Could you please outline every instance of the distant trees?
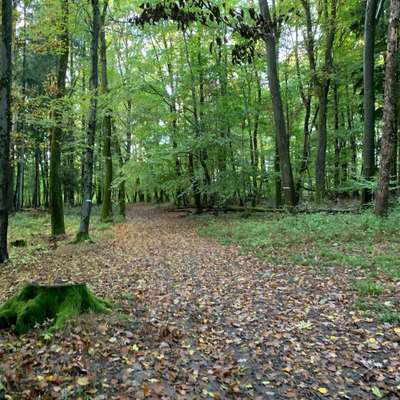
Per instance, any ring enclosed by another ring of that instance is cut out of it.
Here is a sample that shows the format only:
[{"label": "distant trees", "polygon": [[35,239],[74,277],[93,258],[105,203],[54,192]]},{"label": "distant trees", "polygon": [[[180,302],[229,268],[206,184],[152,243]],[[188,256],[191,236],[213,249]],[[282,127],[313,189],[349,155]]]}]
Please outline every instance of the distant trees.
[{"label": "distant trees", "polygon": [[[82,3],[65,0],[26,0],[16,9],[12,35],[15,36],[13,98],[14,119],[6,121],[7,78],[1,80],[2,101],[1,162],[7,164],[7,129],[11,129],[10,168],[0,170],[1,193],[8,184],[7,201],[16,211],[23,207],[48,208],[51,215],[51,234],[64,234],[64,207],[82,204],[81,221],[77,240],[88,239],[92,202],[100,207],[102,221],[112,221],[112,203],[119,204],[119,214],[124,217],[126,201],[171,201],[180,206],[194,206],[197,210],[234,204],[254,206],[258,204],[295,207],[299,202],[338,202],[344,199],[369,205],[375,197],[377,215],[384,215],[397,194],[395,182],[400,183],[399,159],[398,116],[395,91],[400,69],[393,54],[395,46],[393,32],[387,38],[390,12],[396,4],[377,0],[349,0],[344,7],[336,0],[260,0],[256,2],[192,0],[154,2],[93,0]],[[3,242],[6,230],[5,195],[0,200]],[[2,75],[7,73],[7,55],[1,58]],[[379,188],[375,189],[379,173]]]},{"label": "distant trees", "polygon": [[10,170],[10,137],[12,120],[11,119],[11,94],[12,72],[12,0],[1,0],[1,7],[0,47],[0,263],[5,262],[8,258],[7,240],[8,224],[9,192],[10,188],[9,184]]}]

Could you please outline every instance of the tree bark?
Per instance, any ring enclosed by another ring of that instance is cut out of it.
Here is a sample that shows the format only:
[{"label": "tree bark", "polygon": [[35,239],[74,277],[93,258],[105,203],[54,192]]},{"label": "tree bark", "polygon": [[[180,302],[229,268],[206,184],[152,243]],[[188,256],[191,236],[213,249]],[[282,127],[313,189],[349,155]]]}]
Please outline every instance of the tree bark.
[{"label": "tree bark", "polygon": [[383,117],[384,123],[382,140],[380,158],[380,165],[378,187],[376,194],[376,198],[375,213],[379,216],[384,216],[388,213],[389,203],[389,193],[390,183],[391,165],[396,127],[396,103],[397,83],[396,78],[398,65],[399,47],[399,34],[400,0],[391,0],[390,5],[390,14],[388,28],[388,36],[386,58],[384,93],[384,102]]},{"label": "tree bark", "polygon": [[264,20],[264,39],[266,46],[267,67],[269,86],[271,94],[273,106],[276,134],[279,156],[279,161],[282,178],[283,190],[285,201],[291,207],[296,206],[297,200],[290,157],[289,146],[289,138],[286,129],[285,117],[283,107],[281,91],[279,80],[278,67],[278,59],[276,46],[277,46],[276,32],[274,32],[269,6],[267,0],[259,0],[261,14]]},{"label": "tree bark", "polygon": [[53,114],[55,125],[51,133],[50,144],[50,150],[51,154],[50,163],[49,188],[49,209],[51,216],[51,234],[54,236],[65,234],[64,211],[63,206],[62,185],[60,173],[61,165],[61,158],[63,134],[63,115],[61,103],[65,94],[66,82],[66,77],[68,65],[69,53],[69,42],[68,21],[69,9],[68,0],[61,0],[61,32],[59,36],[59,41],[61,49],[61,53],[59,57],[58,66],[57,79],[56,108]]},{"label": "tree bark", "polygon": [[[378,0],[367,0],[365,17],[364,40],[363,67],[363,78],[364,94],[363,98],[364,118],[363,147],[362,157],[363,161],[363,179],[370,181],[375,174],[375,94],[374,77],[375,55],[375,44],[376,16]],[[361,203],[364,205],[372,201],[372,193],[370,188],[363,188],[361,196]]]},{"label": "tree bark", "polygon": [[12,0],[2,0],[1,24],[0,37],[0,263],[4,263],[8,258],[7,240],[8,226],[8,209],[9,187],[10,153],[10,135],[12,123],[11,108],[11,93],[12,71]]},{"label": "tree bark", "polygon": [[99,0],[91,0],[92,10],[91,45],[91,71],[90,84],[91,96],[87,128],[86,147],[84,159],[83,184],[83,202],[81,212],[81,218],[79,230],[77,237],[77,241],[86,240],[90,240],[89,231],[92,203],[93,181],[94,147],[97,124],[98,83],[98,58],[99,36],[101,21],[100,22]]},{"label": "tree bark", "polygon": [[40,205],[40,176],[39,161],[40,157],[39,156],[40,152],[39,145],[40,144],[36,143],[34,151],[34,174],[33,181],[32,200],[32,204],[33,208],[38,208]]},{"label": "tree bark", "polygon": [[[105,173],[103,185],[103,190],[101,216],[101,220],[104,222],[108,222],[112,220],[112,188],[111,188],[113,176],[112,151],[111,152],[112,134],[112,113],[110,107],[106,106],[104,119],[103,120],[103,147],[104,167]],[[107,48],[105,30],[105,21],[108,5],[108,0],[105,0],[103,6],[101,18],[100,47],[101,77],[101,87],[103,95],[107,95],[109,91],[108,84],[107,59]],[[107,97],[105,102],[108,102]]]},{"label": "tree bark", "polygon": [[324,0],[324,7],[325,19],[328,26],[324,59],[324,65],[322,71],[322,76],[318,80],[319,117],[318,128],[318,145],[316,163],[316,199],[317,203],[321,202],[325,196],[326,188],[326,163],[327,141],[327,122],[328,100],[328,96],[333,65],[333,47],[336,30],[336,15],[337,9],[336,0],[332,0],[331,5],[331,11],[328,17],[328,1]]}]

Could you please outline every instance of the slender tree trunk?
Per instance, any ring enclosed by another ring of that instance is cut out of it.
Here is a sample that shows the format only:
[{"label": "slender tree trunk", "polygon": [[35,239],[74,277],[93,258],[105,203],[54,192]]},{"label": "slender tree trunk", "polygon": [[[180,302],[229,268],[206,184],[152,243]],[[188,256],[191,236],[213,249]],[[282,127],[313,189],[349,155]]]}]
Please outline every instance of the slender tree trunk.
[{"label": "slender tree trunk", "polygon": [[325,20],[328,25],[326,36],[326,43],[324,59],[324,64],[322,72],[323,76],[318,81],[319,116],[318,129],[318,145],[316,163],[316,199],[317,203],[321,202],[325,196],[326,188],[326,163],[327,141],[327,123],[328,97],[330,85],[330,74],[332,73],[333,63],[333,47],[336,30],[336,15],[337,9],[336,0],[331,0],[331,11],[328,17],[328,4],[327,0],[324,0],[324,6]]},{"label": "slender tree trunk", "polygon": [[11,214],[14,210],[14,200],[13,195],[14,195],[13,191],[15,170],[14,166],[14,150],[10,140],[10,161],[8,187],[8,210]]},{"label": "slender tree trunk", "polygon": [[[300,202],[305,174],[308,168],[310,149],[310,138],[313,124],[310,124],[311,118],[312,102],[313,92],[317,83],[315,55],[314,48],[314,38],[313,34],[311,12],[309,2],[308,0],[301,0],[301,1],[306,18],[306,26],[305,41],[311,74],[307,88],[305,90],[301,82],[301,76],[299,58],[297,47],[298,39],[296,30],[296,45],[295,52],[296,68],[299,84],[300,82],[300,93],[305,110],[305,114],[303,128],[304,137],[303,142],[303,149],[300,163],[299,174],[296,186],[296,193]],[[315,119],[318,114],[318,110],[315,115]]]},{"label": "slender tree trunk", "polygon": [[396,78],[398,65],[399,47],[400,0],[391,0],[390,5],[390,14],[388,28],[388,38],[386,55],[386,59],[384,93],[384,105],[383,116],[384,124],[380,158],[380,164],[378,188],[376,195],[375,213],[380,216],[386,216],[389,206],[389,194],[391,166],[396,126],[396,101],[397,85]]},{"label": "slender tree trunk", "polygon": [[278,208],[282,206],[282,182],[280,172],[279,152],[277,143],[275,143],[275,154],[274,161],[275,183],[275,206]]},{"label": "slender tree trunk", "polygon": [[0,38],[0,264],[8,260],[7,238],[8,228],[8,209],[9,187],[10,153],[10,135],[12,123],[11,108],[11,93],[12,71],[12,0],[2,0]]},{"label": "slender tree trunk", "polygon": [[[188,47],[186,34],[184,31],[183,36],[185,47],[185,55],[187,63],[189,68],[191,81],[191,93],[193,112],[193,120],[195,128],[195,135],[198,139],[201,134],[201,121],[199,115],[199,108],[196,91],[196,84],[189,52]],[[188,164],[189,174],[191,181],[192,185],[193,197],[195,202],[196,212],[201,214],[202,210],[202,199],[199,179],[196,175],[194,157],[194,151],[190,150],[188,157]],[[203,155],[200,153],[202,152],[201,148],[197,155],[201,165],[203,166],[202,161]]]},{"label": "slender tree trunk", "polygon": [[340,185],[341,170],[340,169],[341,165],[340,161],[341,155],[341,144],[342,142],[339,136],[339,105],[338,90],[336,82],[334,85],[334,118],[335,142],[335,148],[334,171],[334,185],[336,193]]},{"label": "slender tree trunk", "polygon": [[[393,134],[393,143],[391,161],[391,171],[390,184],[391,188],[395,188],[397,185],[397,177],[398,171],[397,167],[398,167],[397,163],[398,159],[398,144],[399,140],[398,135],[398,100],[396,101],[395,114],[395,119],[396,123],[395,128]],[[397,76],[396,80],[398,83],[398,79],[399,75],[397,71]]]},{"label": "slender tree trunk", "polygon": [[[103,120],[103,146],[104,168],[105,174],[103,184],[103,199],[101,213],[101,219],[104,223],[112,220],[112,188],[111,188],[113,176],[112,151],[111,152],[112,134],[112,114],[110,107],[106,106],[104,119]],[[101,74],[101,87],[103,95],[107,95],[109,90],[108,86],[107,57],[107,48],[105,30],[105,21],[108,5],[108,0],[105,0],[101,17],[100,48]]]},{"label": "slender tree trunk", "polygon": [[[357,149],[356,136],[353,130],[353,115],[350,106],[347,106],[347,126],[348,130],[350,133],[350,141],[351,163],[351,179],[355,182],[357,178]],[[359,195],[358,190],[354,190],[352,194],[353,198],[357,198]]]},{"label": "slender tree trunk", "polygon": [[[120,178],[123,178],[123,168],[126,162],[130,160],[131,156],[132,148],[132,104],[131,100],[128,100],[127,105],[127,120],[126,143],[126,150],[125,148],[126,156],[124,160],[124,158],[122,149],[120,143],[117,143],[117,148],[119,163],[119,172]],[[124,179],[122,179],[118,187],[118,196],[119,214],[122,218],[126,218],[126,205],[127,197],[126,188],[126,184]]]},{"label": "slender tree trunk", "polygon": [[[378,0],[367,0],[365,16],[364,44],[363,63],[364,107],[364,118],[363,149],[362,155],[363,163],[363,178],[368,181],[372,179],[375,173],[375,94],[374,77],[375,55],[375,33],[377,20],[376,16]],[[361,203],[364,205],[372,201],[372,191],[368,188],[363,188],[361,196]]]},{"label": "slender tree trunk", "polygon": [[42,171],[44,190],[44,205],[46,209],[49,207],[49,167],[48,156],[48,152],[47,145],[43,153],[43,158]]},{"label": "slender tree trunk", "polygon": [[277,63],[278,63],[276,33],[273,28],[273,24],[267,0],[259,0],[260,9],[265,23],[264,39],[266,46],[266,52],[268,71],[268,79],[273,105],[275,126],[278,148],[280,169],[282,177],[283,191],[286,202],[290,207],[296,206],[297,200],[290,157],[289,146],[289,138],[286,130],[285,117],[283,107],[281,91],[279,80],[278,68]]},{"label": "slender tree trunk", "polygon": [[40,205],[40,182],[39,155],[39,144],[36,144],[34,151],[34,172],[33,183],[32,200],[32,204],[33,208],[38,208]]},{"label": "slender tree trunk", "polygon": [[[123,218],[127,217],[126,216],[126,186],[125,181],[126,180],[122,179],[118,186],[118,199],[119,215]],[[120,144],[116,143],[119,162],[120,174],[120,178],[123,178],[122,171],[122,169],[124,165],[124,160]]]},{"label": "slender tree trunk", "polygon": [[[51,149],[49,185],[49,209],[51,216],[51,234],[54,236],[65,234],[64,213],[62,190],[62,185],[60,173],[61,167],[61,158],[63,134],[63,114],[61,104],[57,104],[53,116],[55,122],[55,126],[51,133]],[[68,25],[69,7],[68,0],[62,0],[61,5],[62,12],[61,19],[61,32],[59,36],[59,40],[61,44],[61,52],[59,59],[57,77],[57,88],[56,101],[61,103],[65,94],[66,78],[69,56],[69,38]]]},{"label": "slender tree trunk", "polygon": [[78,241],[90,239],[89,234],[89,228],[92,204],[93,186],[94,147],[97,122],[98,82],[98,58],[99,36],[101,21],[100,22],[99,0],[91,0],[92,10],[91,45],[91,71],[90,84],[91,96],[88,120],[85,156],[84,157],[83,190],[83,202],[81,212],[81,219],[79,231],[77,237]]},{"label": "slender tree trunk", "polygon": [[[26,93],[27,79],[26,75],[27,67],[26,58],[27,52],[27,37],[26,33],[27,25],[27,3],[23,1],[22,8],[23,23],[22,30],[23,34],[22,51],[22,88],[21,92],[22,98],[22,103],[19,108],[18,114],[16,120],[16,125],[17,131],[25,132],[26,128]],[[19,134],[16,142],[17,146],[17,175],[14,199],[15,209],[16,211],[21,210],[24,206],[25,160],[25,134]]]},{"label": "slender tree trunk", "polygon": [[189,175],[191,179],[192,189],[195,205],[196,209],[196,213],[200,214],[202,211],[202,201],[201,196],[198,179],[195,175],[194,157],[192,152],[190,150],[188,157],[188,161]]},{"label": "slender tree trunk", "polygon": [[24,145],[23,140],[18,140],[17,163],[17,171],[16,184],[14,198],[15,210],[18,211],[22,209],[24,205],[24,187],[25,165],[25,156]]}]

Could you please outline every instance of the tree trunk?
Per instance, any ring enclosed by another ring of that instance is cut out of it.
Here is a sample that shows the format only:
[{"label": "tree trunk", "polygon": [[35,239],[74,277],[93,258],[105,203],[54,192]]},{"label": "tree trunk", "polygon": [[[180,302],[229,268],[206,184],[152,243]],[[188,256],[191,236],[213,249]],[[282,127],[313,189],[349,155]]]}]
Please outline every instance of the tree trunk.
[{"label": "tree trunk", "polygon": [[99,35],[101,22],[100,21],[99,0],[91,0],[93,17],[91,31],[91,72],[90,83],[91,97],[89,111],[87,131],[87,139],[84,161],[83,184],[83,200],[81,212],[81,218],[79,230],[77,237],[77,241],[85,240],[89,240],[89,229],[92,203],[93,181],[94,147],[97,121],[98,69],[98,55]]},{"label": "tree trunk", "polygon": [[48,161],[47,154],[48,152],[46,147],[43,152],[43,153],[39,154],[40,158],[41,170],[42,179],[43,193],[43,199],[44,207],[47,209],[49,205],[49,200],[48,179]]},{"label": "tree trunk", "polygon": [[336,192],[340,185],[341,181],[340,176],[341,178],[340,169],[341,165],[340,161],[341,157],[341,146],[342,142],[339,136],[339,103],[337,83],[335,83],[334,88],[334,123],[335,137],[335,142],[334,173],[334,187]]},{"label": "tree trunk", "polygon": [[328,100],[328,96],[330,85],[330,74],[332,73],[333,63],[333,47],[336,30],[336,13],[337,11],[336,0],[332,0],[331,5],[331,12],[329,17],[328,14],[328,2],[325,0],[324,5],[325,21],[328,25],[327,35],[324,59],[324,65],[322,71],[322,77],[318,79],[319,118],[318,127],[318,146],[316,162],[316,199],[317,203],[321,202],[325,196],[326,188],[326,162],[327,140],[327,122]]},{"label": "tree trunk", "polygon": [[188,162],[189,176],[190,176],[193,195],[196,209],[196,213],[200,214],[202,211],[202,201],[201,196],[198,179],[195,175],[194,157],[192,152],[190,150],[188,157]]},{"label": "tree trunk", "polygon": [[[376,13],[377,12],[378,0],[367,0],[365,19],[363,66],[364,104],[364,118],[363,149],[362,155],[363,163],[363,178],[370,181],[373,177],[375,172],[375,90],[374,83],[375,47]],[[368,188],[363,188],[361,196],[361,203],[364,205],[372,201],[372,191]]]},{"label": "tree trunk", "polygon": [[118,186],[118,198],[119,214],[122,218],[126,218],[126,202],[127,198],[126,189],[126,184],[123,178],[123,167],[127,161],[131,158],[132,140],[132,104],[131,100],[128,100],[126,110],[127,108],[127,121],[126,142],[126,146],[125,150],[126,154],[125,160],[123,154],[122,147],[117,138],[116,143],[116,148],[119,161],[119,174],[121,181]]},{"label": "tree trunk", "polygon": [[[112,117],[110,108],[106,106],[104,119],[103,120],[103,146],[104,168],[105,174],[103,184],[103,197],[101,212],[101,220],[104,222],[108,222],[112,220],[112,188],[111,188],[113,176],[112,153],[111,149],[112,135]],[[107,64],[107,49],[105,31],[105,21],[108,5],[108,0],[105,0],[104,3],[101,18],[100,47],[101,75],[101,87],[103,95],[107,95],[109,90],[108,87]],[[108,102],[107,97],[104,101]]]},{"label": "tree trunk", "polygon": [[[317,83],[316,68],[314,45],[314,38],[310,5],[308,0],[301,0],[302,6],[305,13],[306,23],[305,44],[310,68],[311,74],[308,85],[308,88],[305,89],[301,83],[301,78],[299,58],[297,47],[297,30],[296,33],[296,42],[295,55],[297,76],[300,83],[300,93],[305,110],[305,114],[303,128],[304,135],[302,156],[300,162],[299,174],[296,186],[296,191],[299,201],[301,200],[302,189],[305,173],[307,172],[310,153],[310,138],[314,121],[310,125],[313,93]],[[318,108],[317,110],[314,119],[316,119],[318,115]]]},{"label": "tree trunk", "polygon": [[8,258],[7,240],[8,226],[8,210],[9,188],[10,154],[10,135],[12,123],[11,112],[11,93],[12,71],[12,0],[2,0],[1,24],[0,37],[0,132],[0,263],[4,263]]},{"label": "tree trunk", "polygon": [[275,206],[279,209],[282,205],[282,182],[280,174],[280,167],[279,156],[278,145],[279,144],[275,143],[275,155],[274,162],[275,182]]},{"label": "tree trunk", "polygon": [[63,134],[63,115],[61,103],[65,94],[67,67],[68,69],[69,49],[69,40],[68,23],[69,9],[68,0],[62,0],[61,7],[62,12],[61,19],[61,32],[59,36],[59,41],[61,45],[61,53],[59,57],[57,77],[56,109],[53,114],[55,125],[51,133],[51,139],[50,150],[51,154],[50,163],[49,190],[49,209],[51,216],[51,234],[54,236],[65,234],[64,213],[62,191],[62,185],[60,173],[61,165],[61,158]]},{"label": "tree trunk", "polygon": [[266,52],[269,87],[271,94],[273,106],[276,133],[279,156],[279,161],[282,178],[284,196],[287,204],[291,207],[296,206],[297,200],[290,157],[289,146],[289,138],[286,130],[285,117],[284,113],[277,65],[278,61],[276,46],[277,46],[276,35],[273,28],[273,22],[271,18],[268,2],[267,0],[259,0],[261,14],[265,22],[264,27],[264,39],[266,46]]},{"label": "tree trunk", "polygon": [[396,126],[396,101],[397,85],[396,78],[398,65],[399,47],[399,28],[400,6],[400,0],[391,0],[390,5],[390,14],[388,28],[388,38],[386,56],[385,78],[384,91],[384,102],[383,117],[384,123],[380,157],[380,164],[378,188],[376,195],[375,213],[380,216],[386,216],[389,206],[389,194],[391,166]]},{"label": "tree trunk", "polygon": [[24,191],[25,159],[24,161],[25,156],[24,145],[23,141],[19,139],[17,145],[18,148],[17,153],[17,172],[15,192],[14,196],[14,200],[15,210],[18,211],[22,209],[24,204]]},{"label": "tree trunk", "polygon": [[40,205],[40,172],[39,165],[40,153],[39,144],[36,144],[34,151],[34,172],[33,183],[32,200],[32,204],[33,208],[38,208]]}]

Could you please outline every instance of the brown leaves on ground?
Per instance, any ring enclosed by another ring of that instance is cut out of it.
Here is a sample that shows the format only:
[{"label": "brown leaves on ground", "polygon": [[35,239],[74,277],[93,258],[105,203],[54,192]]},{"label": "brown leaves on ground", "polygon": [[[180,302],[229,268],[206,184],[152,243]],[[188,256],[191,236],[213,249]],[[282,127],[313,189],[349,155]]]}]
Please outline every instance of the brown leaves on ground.
[{"label": "brown leaves on ground", "polygon": [[389,325],[378,326],[372,321],[363,319],[354,309],[354,296],[349,285],[350,272],[341,268],[322,269],[285,265],[272,267],[253,257],[244,255],[235,247],[223,247],[212,241],[197,237],[193,221],[182,218],[180,214],[135,206],[130,209],[128,222],[113,227],[113,238],[99,243],[79,246],[63,245],[35,265],[19,269],[11,265],[2,270],[0,280],[0,302],[15,293],[26,280],[47,281],[61,277],[68,280],[89,282],[97,295],[109,298],[118,306],[111,316],[84,316],[53,337],[44,336],[39,329],[19,338],[8,332],[0,332],[0,376],[3,392],[15,399],[196,399],[313,399],[332,398],[355,399],[398,399],[400,391],[400,329]]}]

